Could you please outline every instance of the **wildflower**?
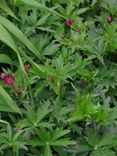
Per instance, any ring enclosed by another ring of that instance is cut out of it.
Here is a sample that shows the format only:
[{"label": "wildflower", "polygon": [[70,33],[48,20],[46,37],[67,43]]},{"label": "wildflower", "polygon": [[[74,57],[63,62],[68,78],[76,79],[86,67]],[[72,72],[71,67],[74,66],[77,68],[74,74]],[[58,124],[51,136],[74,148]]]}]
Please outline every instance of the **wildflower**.
[{"label": "wildflower", "polygon": [[5,73],[1,73],[0,76],[1,79],[4,79],[6,75]]},{"label": "wildflower", "polygon": [[107,18],[108,23],[110,24],[112,21],[112,16],[109,15]]},{"label": "wildflower", "polygon": [[70,19],[66,21],[66,25],[69,27],[70,27],[74,24],[74,20],[72,19]]},{"label": "wildflower", "polygon": [[8,85],[9,86],[13,86],[14,85],[15,79],[13,75],[9,74],[5,76],[4,79],[4,83]]},{"label": "wildflower", "polygon": [[25,71],[28,72],[30,68],[30,65],[29,64],[25,64],[24,67]]},{"label": "wildflower", "polygon": [[14,92],[16,95],[21,93],[22,92],[21,88],[17,87],[15,89],[14,87]]}]

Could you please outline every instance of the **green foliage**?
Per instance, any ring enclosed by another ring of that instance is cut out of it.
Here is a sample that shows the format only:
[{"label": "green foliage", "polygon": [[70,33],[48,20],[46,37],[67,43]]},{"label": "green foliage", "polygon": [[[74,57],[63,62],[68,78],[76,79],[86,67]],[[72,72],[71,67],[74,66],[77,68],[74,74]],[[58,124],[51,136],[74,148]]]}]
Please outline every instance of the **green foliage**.
[{"label": "green foliage", "polygon": [[0,155],[3,156],[87,156],[117,156],[117,151],[117,84],[117,0],[29,0],[1,0],[0,3]]},{"label": "green foliage", "polygon": [[97,106],[93,104],[90,97],[88,96],[90,95],[84,96],[77,95],[76,106],[77,111],[74,113],[73,113],[71,117],[68,121],[72,121],[73,122],[74,121],[81,120],[85,118],[86,118],[87,121],[88,117],[90,119],[92,115],[96,113],[98,110],[98,106],[99,108],[98,104]]},{"label": "green foliage", "polygon": [[75,144],[75,142],[69,140],[69,138],[60,138],[62,137],[70,132],[69,130],[62,130],[61,128],[57,128],[51,132],[43,130],[39,129],[41,130],[37,130],[37,133],[38,137],[34,138],[30,141],[30,144],[34,147],[38,146],[42,146],[43,147],[44,145],[44,152],[43,156],[49,155],[47,156],[52,156],[52,152],[50,147],[53,146],[62,146],[67,147],[69,145]]},{"label": "green foliage", "polygon": [[10,112],[14,112],[19,113],[21,114],[21,110],[20,109],[16,104],[15,102],[4,89],[0,84],[0,100],[1,98],[0,105],[0,111]]}]

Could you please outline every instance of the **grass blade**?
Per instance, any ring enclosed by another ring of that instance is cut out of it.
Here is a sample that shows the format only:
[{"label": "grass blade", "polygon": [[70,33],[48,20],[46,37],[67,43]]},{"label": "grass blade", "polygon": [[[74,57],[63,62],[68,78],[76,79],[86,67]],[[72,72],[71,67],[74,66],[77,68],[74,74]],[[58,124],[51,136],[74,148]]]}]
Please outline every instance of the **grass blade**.
[{"label": "grass blade", "polygon": [[9,95],[0,84],[0,100],[1,98],[0,105],[0,111],[3,111],[8,112],[6,111],[10,112],[14,112],[22,114],[20,109]]},{"label": "grass blade", "polygon": [[14,41],[8,31],[0,24],[0,40],[4,42],[5,43],[15,51],[18,57],[18,59],[22,68],[22,69],[25,73],[22,61],[20,55],[22,55],[26,60],[30,62],[31,65],[32,63],[32,65],[35,69],[38,75],[43,78],[46,78],[46,74],[42,68],[37,64],[28,56],[23,52],[19,51]]},{"label": "grass blade", "polygon": [[12,60],[11,59],[8,55],[4,54],[0,54],[0,63],[11,64],[12,64]]},{"label": "grass blade", "polygon": [[13,17],[18,20],[19,19],[15,16],[14,12],[10,9],[5,0],[0,0],[0,8],[3,10],[9,15]]},{"label": "grass blade", "polygon": [[11,22],[4,17],[2,16],[0,16],[0,23],[11,33],[21,42],[32,52],[35,56],[41,60],[41,57],[39,52],[34,46],[22,32]]}]

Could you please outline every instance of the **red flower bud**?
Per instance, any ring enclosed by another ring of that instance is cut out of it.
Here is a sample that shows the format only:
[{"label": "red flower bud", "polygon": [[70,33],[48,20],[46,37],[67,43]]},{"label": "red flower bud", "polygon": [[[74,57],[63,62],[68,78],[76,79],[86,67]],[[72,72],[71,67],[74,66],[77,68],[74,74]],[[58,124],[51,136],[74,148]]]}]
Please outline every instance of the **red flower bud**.
[{"label": "red flower bud", "polygon": [[66,25],[69,27],[71,27],[74,23],[75,21],[72,19],[70,19],[66,21]]},{"label": "red flower bud", "polygon": [[112,21],[112,16],[109,15],[107,18],[108,23],[110,24]]},{"label": "red flower bud", "polygon": [[4,83],[9,86],[13,86],[15,81],[15,79],[13,75],[9,74],[5,76],[4,79]]}]

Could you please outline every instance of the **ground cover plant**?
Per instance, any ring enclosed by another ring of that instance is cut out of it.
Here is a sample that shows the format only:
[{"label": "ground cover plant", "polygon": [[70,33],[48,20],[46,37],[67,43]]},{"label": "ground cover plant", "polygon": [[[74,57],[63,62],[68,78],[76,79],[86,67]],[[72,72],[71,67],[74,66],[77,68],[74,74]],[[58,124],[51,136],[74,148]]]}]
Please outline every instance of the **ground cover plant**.
[{"label": "ground cover plant", "polygon": [[0,0],[0,155],[4,156],[117,156],[117,0]]}]

